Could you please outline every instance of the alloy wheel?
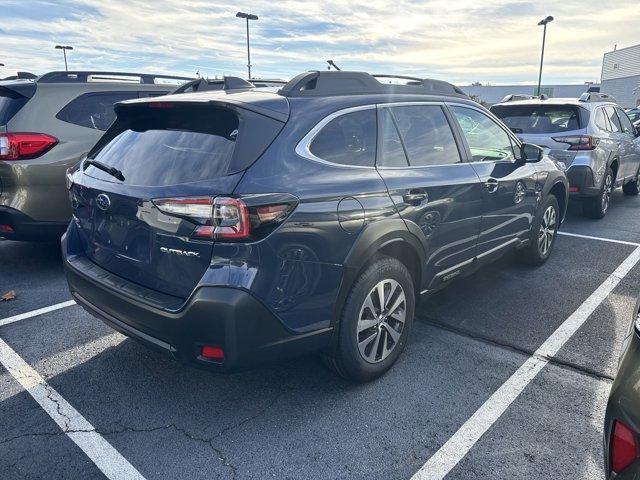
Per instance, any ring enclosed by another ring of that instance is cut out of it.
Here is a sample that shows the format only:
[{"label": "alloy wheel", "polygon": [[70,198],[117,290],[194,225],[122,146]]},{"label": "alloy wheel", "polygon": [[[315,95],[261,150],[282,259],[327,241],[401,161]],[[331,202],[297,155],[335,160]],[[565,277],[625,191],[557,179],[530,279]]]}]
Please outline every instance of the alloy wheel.
[{"label": "alloy wheel", "polygon": [[554,206],[550,204],[545,211],[542,218],[538,238],[538,246],[540,254],[544,257],[550,250],[556,230],[557,216],[556,210]]},{"label": "alloy wheel", "polygon": [[362,358],[369,363],[378,363],[388,357],[398,344],[405,324],[406,308],[406,299],[404,290],[398,282],[392,279],[385,279],[376,284],[367,295],[360,310],[356,333],[358,346]]},{"label": "alloy wheel", "polygon": [[602,210],[603,214],[607,212],[610,202],[611,195],[612,191],[612,187],[613,183],[611,175],[607,174],[605,178],[605,182],[602,195],[601,202]]}]

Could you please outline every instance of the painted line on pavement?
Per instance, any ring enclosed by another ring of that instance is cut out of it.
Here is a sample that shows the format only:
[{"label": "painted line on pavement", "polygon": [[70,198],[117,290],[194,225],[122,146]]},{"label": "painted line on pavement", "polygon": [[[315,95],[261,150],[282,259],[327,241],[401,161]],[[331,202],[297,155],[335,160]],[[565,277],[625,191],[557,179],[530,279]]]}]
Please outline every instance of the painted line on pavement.
[{"label": "painted line on pavement", "polygon": [[561,231],[558,231],[558,234],[561,235],[579,238],[595,240],[601,241],[621,244],[633,246],[637,247],[640,246],[640,243],[633,242],[614,239],[602,237],[592,236],[573,233]]},{"label": "painted line on pavement", "polygon": [[144,478],[106,439],[96,432],[94,427],[52,387],[4,341],[0,338],[0,362],[13,378],[23,387],[62,430],[91,460],[107,478],[115,480],[144,480]]},{"label": "painted line on pavement", "polygon": [[595,310],[640,260],[640,248],[636,248],[616,269],[556,330],[512,376],[495,392],[413,476],[411,480],[442,480],[467,454],[480,439],[501,416],[526,387],[549,362],[549,359],[555,355],[578,330]]},{"label": "painted line on pavement", "polygon": [[26,319],[45,314],[50,312],[64,308],[75,305],[77,303],[73,300],[68,301],[49,306],[21,314],[16,315],[6,318],[0,320],[0,327],[13,323]]}]

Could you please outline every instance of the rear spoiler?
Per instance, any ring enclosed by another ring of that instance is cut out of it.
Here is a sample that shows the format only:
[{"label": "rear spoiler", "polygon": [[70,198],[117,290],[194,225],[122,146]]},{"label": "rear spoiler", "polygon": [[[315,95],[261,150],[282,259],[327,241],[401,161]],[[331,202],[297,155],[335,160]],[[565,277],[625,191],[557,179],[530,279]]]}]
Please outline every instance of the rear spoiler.
[{"label": "rear spoiler", "polygon": [[0,95],[3,96],[13,98],[25,98],[29,99],[32,98],[36,91],[36,84],[32,81],[19,81],[17,82],[11,81],[7,82],[0,82]]}]

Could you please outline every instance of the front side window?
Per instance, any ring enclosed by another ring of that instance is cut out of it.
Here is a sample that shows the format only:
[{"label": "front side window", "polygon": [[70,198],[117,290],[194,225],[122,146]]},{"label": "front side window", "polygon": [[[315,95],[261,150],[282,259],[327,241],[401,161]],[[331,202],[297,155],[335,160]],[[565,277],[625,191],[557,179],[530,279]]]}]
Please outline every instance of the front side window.
[{"label": "front side window", "polygon": [[617,107],[616,106],[616,111],[620,120],[622,126],[622,130],[626,133],[634,134],[634,129],[630,120],[626,113],[621,109]]},{"label": "front side window", "polygon": [[470,149],[473,161],[511,161],[516,159],[511,138],[506,131],[502,128],[493,120],[483,113],[477,110],[465,107],[453,106],[451,109],[463,132]]},{"label": "front side window", "polygon": [[452,130],[441,107],[436,105],[415,105],[413,106],[401,106],[385,108],[393,117],[403,142],[410,166],[418,166],[441,165],[460,163],[461,159]]},{"label": "front side window", "polygon": [[115,119],[114,104],[121,101],[133,99],[137,99],[138,95],[134,92],[106,92],[104,93],[90,93],[82,95],[78,97],[66,105],[55,117],[60,120],[80,126],[102,131],[106,131]]},{"label": "front side window", "polygon": [[614,108],[610,106],[606,106],[608,107],[604,107],[605,113],[609,120],[613,132],[622,132],[622,126]]},{"label": "front side window", "polygon": [[322,128],[312,141],[309,150],[313,155],[323,160],[337,164],[353,166],[374,166],[376,153],[377,124],[375,107],[341,115],[333,119]]}]

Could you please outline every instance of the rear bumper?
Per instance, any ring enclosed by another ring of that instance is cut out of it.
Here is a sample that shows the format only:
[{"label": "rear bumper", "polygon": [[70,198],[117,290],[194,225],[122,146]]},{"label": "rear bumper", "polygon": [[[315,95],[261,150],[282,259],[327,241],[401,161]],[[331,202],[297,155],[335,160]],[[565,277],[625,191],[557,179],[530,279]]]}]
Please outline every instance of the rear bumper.
[{"label": "rear bumper", "polygon": [[[156,350],[162,351],[183,362],[221,371],[235,371],[319,350],[330,344],[331,328],[295,335],[287,330],[278,318],[260,301],[245,290],[221,286],[201,287],[186,301],[158,293],[127,281],[104,270],[83,257],[67,255],[63,238],[64,269],[71,293],[76,301],[90,313],[122,333],[135,339]],[[220,347],[224,350],[224,362],[213,362],[200,356],[201,345],[210,345]]]},{"label": "rear bumper", "polygon": [[31,218],[18,210],[8,207],[0,206],[0,225],[9,225],[13,231],[11,234],[4,231],[0,232],[0,236],[4,237],[11,240],[39,241],[44,241],[59,240],[68,225],[68,222],[50,222],[38,221]]},{"label": "rear bumper", "polygon": [[569,168],[566,173],[568,180],[569,180],[570,196],[575,197],[591,197],[599,195],[600,191],[600,186],[595,186],[593,171],[590,166],[582,165],[574,165]]}]

